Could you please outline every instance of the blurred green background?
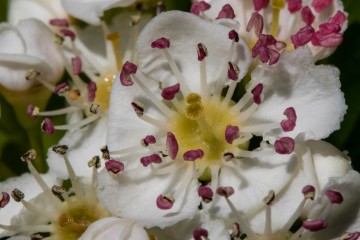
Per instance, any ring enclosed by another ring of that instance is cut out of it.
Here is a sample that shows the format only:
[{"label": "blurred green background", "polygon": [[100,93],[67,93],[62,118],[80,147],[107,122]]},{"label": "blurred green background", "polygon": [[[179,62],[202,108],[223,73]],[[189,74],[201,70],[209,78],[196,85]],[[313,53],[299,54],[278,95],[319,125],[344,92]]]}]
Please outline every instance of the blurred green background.
[{"label": "blurred green background", "polygon": [[[348,108],[347,113],[341,125],[341,129],[333,133],[327,140],[340,149],[348,151],[355,169],[360,170],[360,142],[357,138],[360,134],[360,0],[343,0],[344,5],[346,10],[349,14],[349,25],[344,35],[344,42],[333,55],[320,62],[337,66],[340,70],[341,74],[342,91],[344,92]],[[17,121],[12,107],[0,96],[1,111],[0,128],[0,181],[26,171],[26,166],[20,162],[20,156],[30,148],[29,140],[26,133]],[[187,11],[190,6],[190,2],[185,0],[167,0],[167,9],[181,9]],[[61,137],[62,132],[50,137],[41,133],[40,137],[44,143],[42,147],[44,149],[56,143]],[[0,0],[0,21],[6,21],[7,4],[7,0]],[[52,97],[48,105],[51,105],[53,110],[55,105],[61,106],[64,103],[56,97]],[[59,118],[54,121],[61,123],[65,119]],[[45,156],[46,151],[42,152]]]}]

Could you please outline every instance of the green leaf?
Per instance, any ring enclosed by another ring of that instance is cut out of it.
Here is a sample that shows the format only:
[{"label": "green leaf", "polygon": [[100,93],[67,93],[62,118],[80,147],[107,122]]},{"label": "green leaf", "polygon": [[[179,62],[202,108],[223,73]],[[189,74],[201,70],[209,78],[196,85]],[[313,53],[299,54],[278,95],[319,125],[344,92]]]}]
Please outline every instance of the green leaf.
[{"label": "green leaf", "polygon": [[360,1],[358,0],[343,0],[345,11],[348,12],[349,16],[349,22],[360,22]]}]

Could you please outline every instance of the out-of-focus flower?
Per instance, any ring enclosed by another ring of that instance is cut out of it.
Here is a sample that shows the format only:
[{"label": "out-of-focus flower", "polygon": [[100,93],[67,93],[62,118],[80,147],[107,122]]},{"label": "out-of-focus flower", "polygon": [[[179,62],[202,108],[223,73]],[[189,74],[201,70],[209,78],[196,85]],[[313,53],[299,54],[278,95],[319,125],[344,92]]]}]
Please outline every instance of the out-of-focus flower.
[{"label": "out-of-focus flower", "polygon": [[[124,65],[112,92],[107,143],[111,156],[119,156],[126,169],[115,176],[109,168],[100,173],[98,190],[101,201],[115,216],[120,215],[139,221],[146,227],[158,226],[165,227],[194,216],[200,201],[197,190],[201,181],[210,182],[209,186],[214,193],[218,185],[228,181],[242,189],[235,194],[236,202],[241,202],[244,211],[252,211],[262,205],[262,198],[271,190],[281,192],[288,185],[300,164],[294,152],[298,143],[306,140],[323,138],[339,127],[346,108],[339,84],[337,68],[313,65],[309,49],[302,48],[286,53],[276,66],[259,66],[253,72],[246,92],[239,101],[231,100],[237,83],[246,73],[251,61],[247,47],[241,38],[233,38],[228,28],[201,19],[188,13],[170,12],[159,16],[149,23],[140,35],[137,45],[139,53],[139,65],[128,62]],[[254,143],[253,134],[262,138],[262,145],[253,151],[247,150],[249,141]],[[226,93],[220,94],[228,86]]]},{"label": "out-of-focus flower", "polygon": [[[340,45],[343,39],[342,34],[347,27],[347,15],[344,11],[342,2],[339,0],[305,0],[303,1],[295,0],[214,0],[212,1],[201,1],[193,3],[192,12],[206,19],[216,20],[220,23],[235,29],[247,42],[252,50],[252,54],[254,58],[258,56],[261,61],[273,64],[277,62],[283,50],[292,50],[297,47],[305,45],[309,47],[312,53],[314,61],[327,57]],[[232,19],[236,20],[239,24],[229,21]]]},{"label": "out-of-focus flower", "polygon": [[[2,23],[0,26],[0,84],[9,91],[25,91],[37,85],[43,84],[45,86],[56,83],[62,76],[64,68],[63,60],[59,51],[53,40],[53,35],[49,29],[40,21],[34,19],[24,20],[19,22],[16,27],[6,23]],[[32,80],[30,71],[35,69],[41,73],[41,77]]]},{"label": "out-of-focus flower", "polygon": [[61,5],[61,0],[53,0],[49,1],[45,0],[13,0],[9,2],[8,17],[7,21],[11,24],[15,25],[20,21],[24,19],[31,18],[35,18],[47,24],[51,19],[58,18],[66,18],[67,14]]},{"label": "out-of-focus flower", "polygon": [[[105,239],[106,234],[114,235],[115,232],[118,236],[131,237],[125,239],[148,239],[145,230],[132,221],[122,220],[124,219],[109,218],[110,214],[97,199],[94,183],[97,169],[100,165],[100,159],[95,157],[89,161],[88,166],[93,170],[93,175],[91,179],[85,179],[77,176],[68,159],[67,154],[68,147],[64,145],[60,145],[53,148],[54,151],[62,156],[70,177],[72,187],[68,190],[64,188],[62,184],[56,181],[54,177],[44,178],[38,174],[31,162],[36,157],[36,153],[32,149],[22,156],[22,160],[26,162],[34,180],[29,181],[29,176],[26,175],[15,179],[10,179],[4,184],[4,188],[10,192],[3,192],[2,195],[0,216],[2,221],[0,227],[3,231],[1,236],[11,236],[16,234],[20,234],[24,236],[31,236],[33,240],[38,234],[40,238],[42,233],[48,233],[53,239]],[[32,197],[30,197],[20,189],[27,188],[23,190]],[[102,234],[98,235],[99,231],[100,227]],[[8,199],[10,194],[13,200]],[[19,210],[19,206],[22,206],[22,211]],[[8,201],[2,204],[4,199]],[[95,221],[102,219],[99,223]],[[56,185],[51,186],[52,182]]]},{"label": "out-of-focus flower", "polygon": [[[63,82],[58,85],[50,84],[45,85],[51,92],[65,98],[69,106],[62,109],[43,111],[44,106],[33,102],[29,98],[27,113],[32,118],[44,117],[41,128],[45,133],[52,134],[57,130],[69,130],[59,143],[68,145],[72,150],[70,154],[70,159],[86,159],[98,153],[100,146],[105,145],[107,117],[107,112],[113,79],[125,60],[136,61],[134,57],[134,46],[140,28],[149,18],[148,14],[142,14],[140,9],[123,12],[113,18],[113,25],[109,27],[106,23],[102,21],[101,27],[88,26],[84,28],[79,28],[70,21],[58,2],[51,3],[39,1],[19,0],[10,5],[10,18],[14,21],[21,17],[17,12],[17,8],[21,9],[31,6],[35,6],[34,11],[28,11],[24,16],[31,17],[44,16],[39,19],[45,21],[51,26],[55,33],[51,37],[51,41],[55,41],[58,45],[60,59],[65,62],[65,66],[70,78],[67,83]],[[60,178],[67,178],[66,169],[58,162],[58,156],[49,151],[49,167],[56,172]],[[68,123],[60,126],[53,125],[50,116],[69,114]],[[48,75],[40,69],[33,67],[30,77],[32,82],[37,82]],[[86,162],[75,161],[74,166],[82,177],[91,175],[91,171],[83,167]],[[50,61],[45,64],[57,68],[57,61]],[[83,3],[82,7],[90,5],[92,3]],[[117,31],[121,30],[121,37]]]}]

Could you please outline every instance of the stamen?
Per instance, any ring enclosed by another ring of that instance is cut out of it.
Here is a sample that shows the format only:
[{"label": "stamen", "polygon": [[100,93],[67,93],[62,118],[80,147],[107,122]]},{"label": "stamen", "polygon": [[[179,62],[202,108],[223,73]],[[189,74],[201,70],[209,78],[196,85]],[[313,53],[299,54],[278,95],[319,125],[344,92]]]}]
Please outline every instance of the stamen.
[{"label": "stamen", "polygon": [[205,203],[211,202],[213,198],[213,192],[211,188],[206,186],[200,186],[198,189],[198,194],[202,199]]},{"label": "stamen", "polygon": [[332,4],[332,0],[313,0],[312,5],[312,6],[315,10],[315,11],[319,13],[321,12],[326,8]]},{"label": "stamen", "polygon": [[172,208],[173,204],[175,201],[176,200],[172,197],[167,195],[159,195],[156,201],[157,207],[162,210],[167,210]]},{"label": "stamen", "polygon": [[72,129],[81,128],[83,126],[87,125],[92,122],[100,118],[101,116],[102,115],[97,115],[95,114],[91,116],[77,122],[70,124],[54,126],[54,129],[59,130],[68,130]]},{"label": "stamen", "polygon": [[239,127],[237,126],[227,125],[225,132],[225,138],[227,142],[227,143],[232,144],[234,140],[240,137],[239,131]]},{"label": "stamen", "polygon": [[314,186],[310,185],[308,185],[304,187],[302,191],[303,195],[304,193],[304,198],[307,199],[309,199],[314,200],[315,194],[315,190]]},{"label": "stamen", "polygon": [[11,192],[11,197],[15,200],[13,201],[20,202],[22,201],[20,200],[23,200],[25,196],[23,192],[16,188]]},{"label": "stamen", "polygon": [[267,8],[269,4],[269,0],[253,0],[253,3],[255,11],[259,11],[264,8]]},{"label": "stamen", "polygon": [[254,27],[255,29],[255,35],[259,37],[263,30],[264,25],[264,21],[262,16],[257,12],[254,12],[251,17],[247,25],[246,30],[248,32],[250,32]]},{"label": "stamen", "polygon": [[165,87],[162,92],[161,95],[165,100],[172,100],[174,99],[176,94],[180,91],[180,84],[178,83],[172,86],[166,87]]},{"label": "stamen", "polygon": [[157,2],[156,7],[156,15],[158,15],[166,10],[166,6],[165,5],[163,2]]},{"label": "stamen", "polygon": [[88,167],[91,168],[99,169],[101,167],[101,163],[100,158],[99,156],[95,156],[93,157],[88,162]]},{"label": "stamen", "polygon": [[115,57],[115,60],[117,68],[119,71],[122,67],[122,65],[123,61],[120,46],[120,34],[117,32],[113,32],[115,33],[111,33],[106,36],[106,39],[111,42],[113,50],[113,53]]},{"label": "stamen", "polygon": [[142,157],[140,160],[140,161],[144,167],[146,167],[152,163],[158,163],[156,164],[162,163],[162,158],[157,154],[151,154],[153,155]]},{"label": "stamen", "polygon": [[312,12],[309,6],[306,6],[302,9],[301,13],[302,19],[308,26],[312,25],[313,21],[314,23],[315,18],[314,14]]},{"label": "stamen", "polygon": [[235,222],[234,224],[233,222],[232,228],[231,235],[230,233],[231,238],[238,239],[240,239],[241,233],[241,229],[239,224]]},{"label": "stamen", "polygon": [[101,147],[100,151],[102,152],[102,158],[106,160],[109,160],[110,158],[110,153],[107,145],[106,145],[102,147]]},{"label": "stamen", "polygon": [[234,19],[236,17],[233,9],[231,5],[229,4],[225,4],[222,8],[218,15],[216,19]]},{"label": "stamen", "polygon": [[179,149],[179,147],[178,143],[174,134],[170,132],[167,133],[166,145],[169,156],[172,160],[175,160]]},{"label": "stamen", "polygon": [[327,190],[325,193],[325,194],[328,198],[332,204],[341,204],[343,201],[343,196],[339,192],[332,190]]},{"label": "stamen", "polygon": [[234,29],[232,30],[228,33],[228,35],[229,39],[232,40],[237,43],[238,41],[239,43],[239,35]]},{"label": "stamen", "polygon": [[195,93],[190,93],[186,98],[187,103],[188,105],[186,106],[185,113],[186,117],[191,120],[195,120],[199,118],[203,113],[204,109],[204,107],[201,101],[201,97],[199,94]]},{"label": "stamen", "polygon": [[186,151],[183,155],[183,159],[186,161],[195,161],[197,159],[202,159],[204,155],[204,151],[200,149],[196,149],[198,150],[192,150]]},{"label": "stamen", "polygon": [[211,8],[211,5],[205,1],[199,1],[201,2],[193,3],[191,7],[190,12],[198,16],[204,12]]},{"label": "stamen", "polygon": [[230,62],[228,62],[228,78],[234,81],[238,80],[239,75],[240,71],[239,67],[237,65]]},{"label": "stamen", "polygon": [[83,194],[81,186],[78,180],[78,178],[67,157],[67,151],[68,147],[65,145],[59,145],[55,146],[51,149],[56,153],[62,155],[66,166],[67,171],[73,187],[74,191],[75,192],[77,196],[81,197]]},{"label": "stamen", "polygon": [[231,187],[219,187],[218,189],[217,187],[216,193],[219,195],[227,198],[234,194],[234,189]]},{"label": "stamen", "polygon": [[119,173],[123,171],[124,171],[125,168],[123,163],[115,160],[109,160],[105,162],[105,166],[107,170],[110,174],[115,176]]},{"label": "stamen", "polygon": [[33,116],[32,118],[36,118],[38,116],[54,116],[71,113],[80,110],[78,107],[72,106],[61,109],[56,110],[39,112],[39,108],[35,106],[34,108],[31,104],[29,105],[27,110],[30,117]]},{"label": "stamen", "polygon": [[127,61],[123,66],[119,76],[121,84],[124,86],[129,86],[133,85],[133,82],[130,76],[132,74],[136,74],[137,70],[137,66],[134,64]]},{"label": "stamen", "polygon": [[327,227],[327,222],[324,220],[305,220],[307,221],[303,221],[302,227],[303,227],[308,230],[312,232],[318,231],[323,229]]},{"label": "stamen", "polygon": [[194,240],[204,240],[208,239],[208,237],[209,235],[207,230],[203,228],[198,228],[193,231],[193,236]]},{"label": "stamen", "polygon": [[282,154],[289,154],[293,152],[295,147],[295,143],[294,139],[293,139],[289,137],[283,137],[278,140],[276,140],[274,144],[275,150],[277,153]]},{"label": "stamen", "polygon": [[296,122],[297,118],[295,110],[293,107],[290,107],[286,109],[283,114],[287,117],[287,120],[282,120],[280,124],[283,130],[286,132],[292,131],[295,127],[296,126]]},{"label": "stamen", "polygon": [[207,49],[204,44],[200,43],[197,46],[198,61],[202,61],[208,56],[208,52]]},{"label": "stamen", "polygon": [[170,46],[170,40],[166,38],[162,37],[163,38],[160,38],[156,40],[151,43],[151,47],[154,48],[162,49],[169,48]]},{"label": "stamen", "polygon": [[89,102],[93,102],[94,101],[96,96],[97,86],[95,82],[91,81],[87,84],[88,96],[88,100]]},{"label": "stamen", "polygon": [[50,19],[49,22],[50,25],[58,27],[69,27],[69,21],[67,19],[63,18],[64,19],[56,18],[54,19]]},{"label": "stamen", "polygon": [[70,38],[72,42],[75,41],[75,33],[72,31],[68,29],[60,29],[60,33],[64,34],[63,35],[63,36],[68,37]]},{"label": "stamen", "polygon": [[50,135],[54,134],[55,132],[55,128],[52,122],[49,118],[45,118],[41,124],[41,130],[46,133]]},{"label": "stamen", "polygon": [[288,10],[291,12],[289,13],[294,13],[298,11],[302,8],[302,0],[287,0],[288,6]]},{"label": "stamen", "polygon": [[137,75],[134,75],[136,82],[139,86],[153,103],[157,106],[160,111],[163,112],[165,116],[172,116],[174,112],[171,110],[169,108],[166,104],[157,98],[153,91],[149,90],[147,86],[144,84],[146,77],[139,72]]},{"label": "stamen", "polygon": [[291,40],[295,47],[296,48],[304,45],[311,41],[315,33],[315,31],[313,27],[309,25],[300,29],[296,34],[291,36]]},{"label": "stamen", "polygon": [[35,119],[36,119],[39,113],[39,108],[36,106],[31,105],[33,104],[29,104],[27,107],[27,114],[30,118]]},{"label": "stamen", "polygon": [[338,10],[336,14],[333,17],[329,18],[328,23],[332,23],[337,24],[341,26],[346,20],[347,18],[345,14],[339,10]]},{"label": "stamen", "polygon": [[340,240],[357,240],[360,236],[360,232],[355,232],[353,233],[345,233],[342,235]]},{"label": "stamen", "polygon": [[74,75],[79,75],[81,73],[82,69],[82,64],[81,60],[79,56],[75,56],[77,57],[71,58],[72,71]]},{"label": "stamen", "polygon": [[53,85],[46,81],[40,78],[41,73],[37,70],[33,69],[28,69],[30,70],[27,70],[25,77],[26,80],[35,80],[42,84],[42,85],[48,89],[52,92],[54,92],[55,88]]},{"label": "stamen", "polygon": [[254,103],[258,104],[258,105],[262,102],[261,97],[261,96],[263,89],[263,84],[261,83],[259,83],[256,87],[252,89],[251,93],[253,94],[253,99]]},{"label": "stamen", "polygon": [[155,144],[156,142],[156,140],[154,136],[152,135],[148,135],[143,139],[142,139],[140,143],[141,143],[142,146],[146,147],[150,145],[151,144]]},{"label": "stamen", "polygon": [[3,208],[9,203],[10,199],[10,195],[6,192],[2,192],[0,196],[0,208]]}]

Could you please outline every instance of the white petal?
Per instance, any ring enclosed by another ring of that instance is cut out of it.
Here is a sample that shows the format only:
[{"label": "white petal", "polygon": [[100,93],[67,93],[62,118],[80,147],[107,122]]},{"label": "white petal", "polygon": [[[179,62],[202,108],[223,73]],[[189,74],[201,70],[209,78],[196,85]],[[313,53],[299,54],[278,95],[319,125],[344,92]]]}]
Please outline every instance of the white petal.
[{"label": "white petal", "polygon": [[107,217],[109,218],[104,218],[92,223],[82,235],[78,240],[90,240],[88,239],[95,240],[114,239],[121,240],[134,240],[132,239],[141,240],[148,240],[148,236],[146,231],[140,226],[134,222],[129,220],[112,217]]},{"label": "white petal", "polygon": [[172,11],[161,14],[148,23],[140,35],[137,45],[137,49],[139,53],[139,63],[141,71],[162,82],[164,87],[175,84],[176,80],[161,49],[155,49],[151,48],[151,43],[159,38],[164,37],[170,39],[170,47],[168,50],[178,66],[187,84],[189,85],[191,92],[200,92],[200,65],[197,59],[197,44],[201,43],[205,45],[208,51],[208,57],[206,58],[207,72],[207,80],[210,91],[214,88],[215,82],[227,78],[227,71],[229,61],[237,65],[240,69],[239,79],[246,75],[251,59],[250,53],[247,46],[242,39],[235,45],[235,49],[231,48],[232,42],[228,37],[229,28],[217,24],[205,21],[193,14],[175,11]]},{"label": "white petal", "polygon": [[360,225],[360,203],[359,199],[360,193],[360,175],[358,172],[351,170],[343,177],[336,178],[332,178],[329,183],[325,186],[324,190],[330,189],[335,190],[341,193],[344,199],[344,200],[341,204],[333,206],[330,214],[327,220],[327,228],[318,232],[313,235],[311,239],[317,240],[324,239],[330,239],[334,238],[339,237],[345,232],[350,232],[359,231]]},{"label": "white petal", "polygon": [[[53,40],[53,34],[44,24],[37,20],[33,19],[27,19],[19,22],[16,29],[7,25],[2,25],[0,35],[0,61],[2,65],[0,68],[1,84],[11,90],[15,90],[19,91],[28,89],[31,85],[38,84],[36,81],[26,81],[25,79],[26,71],[31,68],[35,68],[40,71],[42,79],[49,82],[54,83],[58,81],[62,75],[63,71],[63,61],[58,49]],[[20,60],[18,64],[16,64],[16,60]],[[9,57],[9,54],[13,54],[14,56]]]},{"label": "white petal", "polygon": [[[60,140],[59,145],[66,145],[69,147],[68,154],[68,158],[78,177],[90,177],[92,173],[92,168],[88,168],[88,163],[93,157],[101,154],[100,149],[102,146],[106,145],[106,137],[107,117],[102,117],[95,122],[94,122],[83,128],[67,131],[64,137]],[[51,148],[48,151],[48,159],[47,161],[50,169],[57,174],[57,176],[63,179],[68,179],[68,173],[63,159],[60,155],[53,152]]]},{"label": "white petal", "polygon": [[[265,207],[263,200],[268,194],[271,189],[277,194],[283,190],[297,172],[297,162],[295,154],[287,155],[281,155],[273,153],[265,157],[249,159],[250,158],[243,158],[236,163],[237,168],[226,167],[222,167],[219,178],[219,186],[223,187],[230,186],[234,188],[234,194],[228,198],[234,203],[237,210],[251,216]],[[229,207],[228,207],[224,198],[217,195],[214,198],[214,205],[212,207],[216,214],[224,218],[228,218],[231,214]]]},{"label": "white petal", "polygon": [[[10,194],[16,187],[23,192],[26,200],[32,199],[42,192],[42,189],[38,185],[32,175],[28,173],[26,173],[18,177],[9,178],[5,181],[0,183],[1,192],[6,192]],[[8,205],[1,209],[0,214],[0,224],[9,225],[13,217],[20,213],[23,205],[14,201],[15,200],[11,199]],[[50,187],[56,184],[60,184],[53,173],[50,172],[46,174],[41,175],[45,181]],[[4,231],[0,229],[0,237]]]},{"label": "white petal", "polygon": [[[159,131],[159,128],[152,125],[140,119],[136,114],[131,106],[131,102],[136,101],[143,103],[145,107],[145,114],[157,119],[164,121],[164,117],[152,102],[146,96],[136,83],[132,86],[128,87],[121,86],[119,80],[117,77],[114,83],[110,100],[109,119],[107,141],[108,146],[110,151],[118,150],[134,146],[140,146],[140,140],[144,138],[146,135],[155,134]],[[153,91],[159,87],[155,82],[150,81],[149,88]]]},{"label": "white petal", "polygon": [[69,14],[86,22],[90,24],[96,25],[100,25],[100,17],[102,17],[105,11],[112,8],[121,7],[125,7],[130,5],[136,1],[132,0],[107,0],[103,1],[99,0],[80,0],[76,1],[70,0],[60,0],[64,8]]},{"label": "white petal", "polygon": [[172,226],[163,229],[155,228],[148,230],[159,240],[193,240],[193,231],[198,228],[202,228],[208,231],[209,236],[208,239],[225,240],[229,240],[230,236],[226,228],[224,221],[216,218],[212,216],[204,210],[198,211],[196,215],[190,220],[184,220]]},{"label": "white petal", "polygon": [[[184,219],[191,218],[196,212],[200,200],[197,194],[197,189],[198,185],[197,180],[193,180],[184,192],[183,191],[175,202],[172,208],[168,210],[162,210],[157,207],[156,202],[159,195],[172,194],[181,184],[184,173],[183,169],[178,169],[175,173],[164,175],[154,175],[149,168],[141,167],[137,170],[131,170],[121,173],[114,178],[105,170],[101,171],[98,177],[98,195],[100,200],[109,211],[115,216],[123,217],[129,219],[134,220],[147,227],[152,227],[156,226],[163,228],[174,224]],[[137,158],[132,161],[139,161]]]},{"label": "white petal", "polygon": [[318,181],[319,183],[320,189],[324,189],[324,186],[328,183],[330,178],[337,177],[341,177],[345,175],[351,168],[350,163],[345,155],[336,148],[330,144],[324,141],[308,141],[306,144],[311,150]]},{"label": "white petal", "polygon": [[12,24],[17,24],[20,20],[30,18],[36,18],[47,24],[50,19],[57,18],[63,18],[68,17],[61,5],[59,0],[53,0],[49,1],[45,0],[39,0],[35,1],[31,0],[13,0],[9,2],[8,22]]},{"label": "white petal", "polygon": [[335,130],[339,129],[340,124],[346,111],[346,107],[343,94],[340,89],[339,72],[337,68],[329,66],[319,65],[315,66],[312,62],[310,51],[306,48],[298,48],[297,50],[284,53],[279,62],[276,66],[268,66],[260,65],[252,74],[252,79],[264,83],[264,99],[257,110],[248,121],[250,125],[258,123],[269,122],[280,123],[286,117],[282,114],[287,107],[294,107],[297,115],[296,127],[293,131],[282,134],[294,138],[299,134],[303,133],[304,140],[318,140],[326,137]]}]

